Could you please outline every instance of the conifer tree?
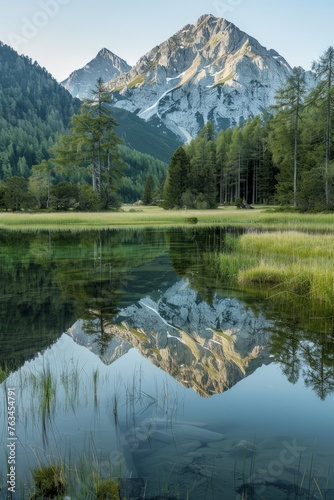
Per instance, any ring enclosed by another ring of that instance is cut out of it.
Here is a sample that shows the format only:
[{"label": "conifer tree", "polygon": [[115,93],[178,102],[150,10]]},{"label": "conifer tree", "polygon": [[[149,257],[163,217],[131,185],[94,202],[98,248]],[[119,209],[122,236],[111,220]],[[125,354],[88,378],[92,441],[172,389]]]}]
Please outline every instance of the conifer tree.
[{"label": "conifer tree", "polygon": [[171,159],[171,162],[168,170],[167,177],[164,188],[164,207],[167,208],[182,207],[182,196],[188,186],[189,162],[188,157],[183,147],[179,147],[175,152]]},{"label": "conifer tree", "polygon": [[207,207],[211,209],[217,207],[217,189],[216,166],[216,143],[212,140],[208,140],[206,147],[206,159],[205,166],[203,170],[203,185],[202,190]]},{"label": "conifer tree", "polygon": [[275,108],[281,111],[276,118],[277,121],[286,121],[289,128],[293,136],[293,204],[295,208],[297,205],[297,190],[298,168],[299,140],[299,126],[304,106],[306,90],[305,71],[300,67],[295,67],[285,86],[278,90],[276,97],[276,104]]},{"label": "conifer tree", "polygon": [[219,199],[220,205],[228,201],[228,171],[227,160],[228,150],[231,142],[232,130],[229,128],[219,132],[217,138],[216,145],[217,177],[219,185]]},{"label": "conifer tree", "polygon": [[154,180],[152,175],[149,175],[147,178],[144,188],[143,198],[142,202],[143,200],[144,205],[149,205],[151,204],[153,200],[154,184]]},{"label": "conifer tree", "polygon": [[326,205],[328,206],[330,202],[329,181],[329,168],[332,157],[332,125],[334,106],[334,94],[333,90],[334,86],[334,47],[329,47],[319,59],[319,61],[314,63],[312,68],[316,79],[318,83],[311,97],[316,101],[316,105],[322,110],[324,116],[325,126],[325,187]]},{"label": "conifer tree", "polygon": [[231,141],[228,153],[228,160],[229,173],[231,180],[231,201],[236,199],[245,198],[246,194],[245,183],[245,164],[244,137],[243,132],[241,127],[236,127],[232,133]]},{"label": "conifer tree", "polygon": [[118,147],[121,141],[116,135],[114,128],[117,124],[111,114],[110,105],[112,98],[110,92],[105,89],[102,79],[100,78],[93,93],[93,98],[84,100],[79,113],[72,117],[70,125],[70,134],[61,137],[58,144],[53,149],[54,158],[52,161],[61,168],[69,170],[80,167],[89,167],[91,170],[93,190],[100,195],[104,209],[114,206],[112,195],[116,190],[122,174],[123,163]]}]

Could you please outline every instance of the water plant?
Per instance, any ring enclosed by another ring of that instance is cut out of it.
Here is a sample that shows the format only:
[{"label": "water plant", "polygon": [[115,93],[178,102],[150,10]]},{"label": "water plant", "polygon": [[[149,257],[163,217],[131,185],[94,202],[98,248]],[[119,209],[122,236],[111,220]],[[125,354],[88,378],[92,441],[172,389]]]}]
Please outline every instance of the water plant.
[{"label": "water plant", "polygon": [[94,396],[94,408],[97,409],[98,407],[97,387],[98,381],[99,373],[98,369],[97,369],[93,371],[93,378]]},{"label": "water plant", "polygon": [[51,414],[53,404],[56,394],[56,388],[51,372],[49,365],[41,375],[41,383],[40,387],[41,393],[40,406],[41,404],[41,412],[43,420],[48,416],[52,415]]},{"label": "water plant", "polygon": [[43,465],[45,466],[40,465],[32,471],[33,476],[35,485],[37,490],[33,496],[33,498],[54,498],[64,494],[66,490],[67,481],[64,469],[62,464],[51,463],[53,464]]},{"label": "water plant", "polygon": [[114,477],[111,464],[109,463],[107,468],[103,467],[98,457],[93,442],[91,448],[88,454],[83,455],[78,463],[72,464],[69,459],[68,467],[69,475],[69,483],[67,492],[70,496],[75,495],[76,498],[83,498],[91,500],[116,500],[120,499],[120,495],[121,483],[119,477]]},{"label": "water plant", "polygon": [[99,500],[117,500],[121,498],[120,495],[120,482],[116,480],[112,479],[106,479],[101,481],[97,488],[96,494],[96,498]]},{"label": "water plant", "polygon": [[74,458],[72,449],[61,450],[56,443],[56,451],[53,447],[43,448],[30,446],[33,452],[35,465],[31,464],[30,469],[31,477],[20,490],[22,499],[35,500],[57,498],[62,498],[66,495],[71,498],[84,498],[88,500],[119,500],[121,487],[120,474],[115,476],[111,460],[104,461],[96,448],[95,442],[90,435],[88,446],[82,454]]}]

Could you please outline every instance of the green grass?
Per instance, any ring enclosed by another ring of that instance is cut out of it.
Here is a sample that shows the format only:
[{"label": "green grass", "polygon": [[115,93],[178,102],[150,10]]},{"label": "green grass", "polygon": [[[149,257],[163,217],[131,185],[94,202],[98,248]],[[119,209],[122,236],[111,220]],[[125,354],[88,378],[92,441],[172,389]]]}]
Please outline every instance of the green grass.
[{"label": "green grass", "polygon": [[127,85],[129,86],[127,87],[132,88],[141,85],[145,80],[145,75],[139,75]]},{"label": "green grass", "polygon": [[253,210],[240,210],[230,207],[213,210],[165,210],[160,207],[140,207],[140,211],[132,212],[133,206],[126,206],[119,212],[85,213],[68,212],[64,213],[50,213],[46,212],[34,213],[9,213],[1,212],[0,217],[0,230],[50,230],[57,231],[66,230],[81,231],[93,229],[99,229],[123,227],[172,226],[183,226],[189,224],[189,219],[197,219],[199,226],[245,227],[255,229],[267,229],[328,232],[334,232],[334,214],[305,214],[280,212],[272,212],[266,208],[260,207]]},{"label": "green grass", "polygon": [[102,500],[115,500],[120,499],[120,482],[113,479],[108,479],[110,480],[103,480],[99,485],[96,494],[97,499]]},{"label": "green grass", "polygon": [[240,241],[240,246],[242,250],[246,252],[250,249],[253,254],[261,255],[265,255],[269,252],[275,256],[276,259],[289,257],[294,259],[327,258],[334,259],[334,235],[329,234],[317,235],[293,231],[287,232],[279,231],[274,233],[250,233],[243,235]]},{"label": "green grass", "polygon": [[263,233],[249,233],[241,236],[236,242],[234,250],[230,253],[223,253],[218,256],[222,274],[233,284],[254,289],[270,291],[271,298],[279,299],[283,296],[290,300],[295,296],[301,297],[318,306],[332,309],[334,304],[334,234],[310,234],[294,231],[278,231]]}]

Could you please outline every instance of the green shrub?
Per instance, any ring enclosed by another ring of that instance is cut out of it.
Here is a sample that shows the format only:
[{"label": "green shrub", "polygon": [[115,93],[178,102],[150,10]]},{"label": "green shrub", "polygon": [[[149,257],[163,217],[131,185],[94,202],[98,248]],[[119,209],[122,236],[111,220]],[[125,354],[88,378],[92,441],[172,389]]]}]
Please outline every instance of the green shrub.
[{"label": "green shrub", "polygon": [[244,204],[243,206],[243,202],[242,198],[236,198],[235,202],[235,206],[239,209],[243,208]]}]

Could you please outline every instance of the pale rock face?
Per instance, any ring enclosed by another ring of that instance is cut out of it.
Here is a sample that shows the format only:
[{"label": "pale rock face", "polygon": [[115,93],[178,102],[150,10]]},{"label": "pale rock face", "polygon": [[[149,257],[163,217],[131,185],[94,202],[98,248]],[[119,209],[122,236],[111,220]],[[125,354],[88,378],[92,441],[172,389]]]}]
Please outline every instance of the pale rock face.
[{"label": "pale rock face", "polygon": [[207,15],[202,17],[193,25],[187,25],[172,37],[143,56],[131,70],[115,78],[106,85],[113,92],[115,106],[134,112],[145,120],[158,117],[184,140],[194,137],[208,120],[212,120],[217,128],[237,125],[251,116],[256,116],[273,103],[276,90],[282,86],[291,72],[289,64],[275,50],[268,50],[257,41],[226,20]]},{"label": "pale rock face", "polygon": [[80,99],[89,98],[92,96],[91,91],[95,88],[97,80],[100,78],[105,82],[109,81],[117,77],[124,72],[128,71],[132,68],[125,61],[104,47],[97,55],[94,59],[81,69],[75,71],[65,80],[61,83],[72,95],[72,96]]}]

